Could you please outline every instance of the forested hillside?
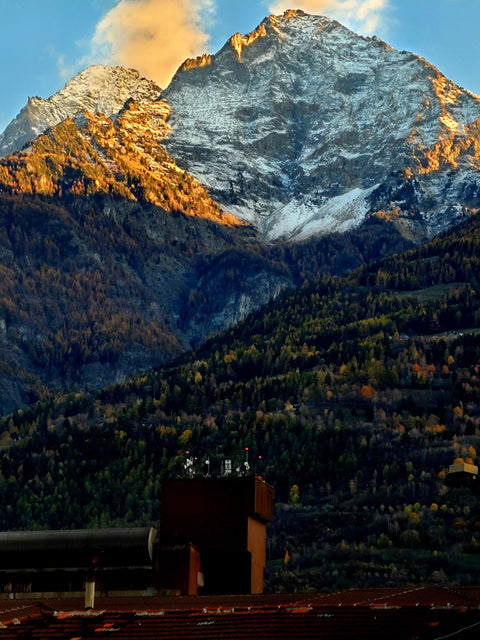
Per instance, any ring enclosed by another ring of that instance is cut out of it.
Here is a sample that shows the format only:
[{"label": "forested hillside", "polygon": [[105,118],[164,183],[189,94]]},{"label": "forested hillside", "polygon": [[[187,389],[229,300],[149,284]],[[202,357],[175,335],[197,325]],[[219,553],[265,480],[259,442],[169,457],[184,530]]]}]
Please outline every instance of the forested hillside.
[{"label": "forested hillside", "polygon": [[78,393],[52,399],[7,417],[0,425],[0,466],[1,528],[70,527],[146,523],[158,517],[161,481],[185,473],[185,458],[193,456],[195,473],[211,472],[218,475],[226,458],[242,470],[247,452],[251,470],[275,485],[277,504],[275,520],[269,531],[268,589],[284,589],[442,581],[478,582],[480,563],[480,506],[469,488],[451,488],[446,481],[447,467],[456,459],[477,463],[480,444],[480,293],[480,219],[476,218],[420,247],[354,271],[344,278],[324,277],[282,297],[232,329],[212,339],[174,365],[109,388],[98,394]]},{"label": "forested hillside", "polygon": [[23,152],[0,159],[0,415],[62,391],[98,388],[167,362],[214,332],[224,330],[283,290],[324,273],[338,274],[408,245],[392,226],[375,219],[358,233],[328,238],[306,245],[266,247],[257,238],[254,230],[220,209],[197,180],[178,167],[160,144],[166,124],[165,106],[162,102],[145,107],[129,101],[116,120],[87,113],[51,128]]},{"label": "forested hillside", "polygon": [[77,125],[69,118],[34,141],[28,150],[0,160],[0,414],[60,390],[89,386],[97,387],[167,361],[189,345],[175,323],[179,305],[186,298],[195,279],[197,253],[206,261],[235,244],[234,237],[246,244],[252,234],[215,204],[198,182],[179,168],[158,143],[162,128],[152,134],[152,121],[163,123],[164,109],[162,103],[149,111],[129,101],[115,122],[101,115],[85,114]]}]

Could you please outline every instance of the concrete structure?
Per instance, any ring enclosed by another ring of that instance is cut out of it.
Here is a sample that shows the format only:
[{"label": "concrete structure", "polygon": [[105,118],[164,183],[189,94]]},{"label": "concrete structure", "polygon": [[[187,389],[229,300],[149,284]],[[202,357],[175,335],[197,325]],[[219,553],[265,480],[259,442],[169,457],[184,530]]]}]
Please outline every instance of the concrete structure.
[{"label": "concrete structure", "polygon": [[[162,569],[170,564],[172,549],[193,546],[199,553],[198,559],[190,552],[188,556],[190,564],[189,572],[198,571],[197,564],[199,558],[201,565],[198,586],[202,587],[202,593],[216,594],[263,593],[263,575],[266,559],[266,524],[273,519],[273,488],[258,477],[229,477],[222,478],[182,479],[166,483],[162,491],[159,561],[158,575],[162,588],[178,590],[184,594],[184,579]],[[195,589],[187,592],[192,596],[196,593]],[[190,585],[195,582],[190,575]]]},{"label": "concrete structure", "polygon": [[458,487],[463,486],[469,488],[474,493],[480,492],[480,479],[478,473],[478,466],[467,463],[462,462],[458,463],[450,464],[447,476],[447,481],[449,485]]},{"label": "concrete structure", "polygon": [[223,477],[219,478],[196,478],[169,482],[163,485],[160,532],[154,527],[22,532],[0,532],[0,591],[9,594],[82,592],[88,582],[89,595],[87,608],[91,608],[94,596],[92,584],[103,595],[114,592],[163,593],[175,595],[263,593],[263,574],[266,557],[266,523],[273,518],[273,488],[257,477]]},{"label": "concrete structure", "polygon": [[452,474],[461,473],[470,474],[475,476],[478,475],[478,466],[471,464],[461,462],[463,463],[454,463],[449,466],[448,474]]}]

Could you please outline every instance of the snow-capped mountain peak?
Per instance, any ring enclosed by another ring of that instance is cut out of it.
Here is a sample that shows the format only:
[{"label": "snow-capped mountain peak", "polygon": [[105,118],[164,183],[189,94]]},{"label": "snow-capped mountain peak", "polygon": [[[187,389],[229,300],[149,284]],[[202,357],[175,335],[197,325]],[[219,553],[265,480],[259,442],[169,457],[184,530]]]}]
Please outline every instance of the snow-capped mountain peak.
[{"label": "snow-capped mountain peak", "polygon": [[[361,37],[335,21],[322,16],[312,16],[298,10],[267,18],[248,35],[235,34],[216,55],[200,63],[182,66],[163,95],[171,107],[171,134],[164,143],[171,154],[210,189],[211,194],[228,210],[257,226],[265,239],[296,238],[351,228],[379,209],[404,211],[408,217],[423,216],[420,227],[428,234],[435,233],[458,210],[455,190],[444,191],[438,172],[452,169],[451,157],[460,157],[463,168],[459,181],[466,179],[480,185],[476,171],[464,152],[470,126],[480,115],[480,99],[456,86],[425,60],[407,51],[397,51],[376,37]],[[404,195],[409,189],[416,196],[407,202]],[[432,173],[436,161],[439,167],[436,173]]]},{"label": "snow-capped mountain peak", "polygon": [[452,83],[427,61],[409,52],[396,50],[378,38],[359,36],[334,20],[292,9],[280,16],[270,15],[249,35],[234,34],[215,55],[206,54],[183,62],[165,92],[133,70],[116,67],[91,66],[76,76],[62,90],[47,100],[33,97],[0,137],[0,156],[16,150],[48,128],[79,112],[101,113],[114,119],[128,99],[160,108],[156,120],[161,142],[180,167],[196,177],[223,209],[254,225],[264,241],[291,240],[355,228],[372,214],[392,220],[418,238],[436,233],[480,207],[480,98]]},{"label": "snow-capped mountain peak", "polygon": [[65,87],[47,99],[36,97],[29,98],[28,103],[8,126],[0,137],[0,157],[18,150],[25,144],[43,133],[45,129],[59,123],[78,112],[87,110],[93,113],[101,112],[105,115],[110,116],[118,112],[130,97],[140,103],[156,100],[162,91],[155,83],[142,77],[137,71],[117,66],[92,65],[82,71],[66,83]]}]

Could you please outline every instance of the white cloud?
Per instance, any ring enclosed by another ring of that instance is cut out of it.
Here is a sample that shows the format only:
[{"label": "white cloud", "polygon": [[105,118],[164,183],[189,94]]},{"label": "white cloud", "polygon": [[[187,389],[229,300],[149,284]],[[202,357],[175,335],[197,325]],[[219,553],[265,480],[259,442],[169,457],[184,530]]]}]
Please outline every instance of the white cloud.
[{"label": "white cloud", "polygon": [[120,0],[104,17],[97,26],[92,45],[92,51],[88,62],[98,61],[134,68],[147,77],[155,81],[163,88],[167,86],[172,76],[183,61],[188,57],[194,57],[205,52],[209,39],[206,27],[210,25],[215,0]]},{"label": "white cloud", "polygon": [[337,20],[349,28],[366,35],[375,33],[381,28],[385,29],[384,22],[384,13],[389,4],[389,0],[285,0],[275,0],[269,4],[269,11],[274,14],[280,14],[291,8],[300,9],[310,14],[317,15],[323,15]]}]

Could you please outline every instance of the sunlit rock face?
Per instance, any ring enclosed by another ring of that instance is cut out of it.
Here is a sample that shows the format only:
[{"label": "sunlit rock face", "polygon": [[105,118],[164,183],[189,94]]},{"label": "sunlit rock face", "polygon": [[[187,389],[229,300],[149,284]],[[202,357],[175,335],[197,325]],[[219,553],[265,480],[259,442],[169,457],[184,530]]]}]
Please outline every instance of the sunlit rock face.
[{"label": "sunlit rock face", "polygon": [[57,124],[79,112],[87,111],[111,116],[119,112],[130,97],[139,103],[150,102],[158,98],[161,90],[155,83],[141,76],[136,70],[115,66],[93,65],[82,71],[69,81],[62,90],[47,99],[37,97],[29,98],[28,103],[0,136],[0,157],[19,150],[23,146],[40,135],[49,127]]},{"label": "sunlit rock face", "polygon": [[425,60],[409,52],[395,50],[377,38],[362,37],[326,17],[312,16],[296,10],[268,17],[249,35],[234,34],[218,53],[184,61],[165,92],[133,70],[107,66],[91,66],[70,80],[62,90],[48,99],[32,98],[0,137],[0,156],[18,150],[50,127],[80,113],[100,114],[114,121],[123,113],[126,101],[134,101],[138,112],[130,108],[129,140],[155,174],[150,151],[152,139],[156,149],[164,146],[180,170],[193,175],[224,210],[253,225],[263,241],[304,240],[314,236],[355,229],[372,215],[392,221],[405,236],[417,242],[447,228],[465,216],[476,212],[480,204],[480,98],[456,86]]},{"label": "sunlit rock face", "polygon": [[163,95],[172,109],[169,121],[172,131],[164,143],[176,160],[208,187],[213,197],[238,217],[255,224],[263,238],[271,242],[281,238],[296,239],[354,228],[371,214],[389,218],[414,237],[429,236],[449,226],[460,216],[476,210],[480,203],[479,134],[480,98],[456,86],[425,60],[407,51],[396,51],[377,38],[361,37],[325,17],[311,16],[299,11],[290,11],[281,16],[269,16],[247,37],[236,33],[217,54],[184,63]]}]

